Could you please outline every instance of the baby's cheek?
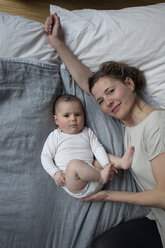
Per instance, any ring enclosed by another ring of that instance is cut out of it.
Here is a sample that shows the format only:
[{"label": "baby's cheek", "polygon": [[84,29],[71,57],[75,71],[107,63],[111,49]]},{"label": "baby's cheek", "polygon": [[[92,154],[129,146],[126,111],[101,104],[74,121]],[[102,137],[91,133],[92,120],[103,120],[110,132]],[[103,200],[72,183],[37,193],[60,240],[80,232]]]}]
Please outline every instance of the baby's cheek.
[{"label": "baby's cheek", "polygon": [[64,129],[65,128],[68,126],[68,122],[62,122],[61,125]]}]

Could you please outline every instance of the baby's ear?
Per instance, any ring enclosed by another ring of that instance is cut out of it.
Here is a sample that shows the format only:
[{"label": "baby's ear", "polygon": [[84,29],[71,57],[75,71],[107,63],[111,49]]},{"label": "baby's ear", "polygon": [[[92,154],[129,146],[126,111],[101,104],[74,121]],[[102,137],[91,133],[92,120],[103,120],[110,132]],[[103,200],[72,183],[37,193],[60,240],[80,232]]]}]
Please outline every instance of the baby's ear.
[{"label": "baby's ear", "polygon": [[58,120],[56,115],[54,115],[54,121],[57,126],[58,124]]}]

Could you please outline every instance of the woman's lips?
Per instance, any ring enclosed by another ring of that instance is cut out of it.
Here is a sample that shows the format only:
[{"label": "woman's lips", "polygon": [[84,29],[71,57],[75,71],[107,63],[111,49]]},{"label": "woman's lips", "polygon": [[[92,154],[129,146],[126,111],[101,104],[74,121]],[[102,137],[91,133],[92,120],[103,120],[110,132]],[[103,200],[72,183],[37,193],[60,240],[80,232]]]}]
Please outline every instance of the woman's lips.
[{"label": "woman's lips", "polygon": [[119,104],[112,109],[112,112],[115,113],[119,110],[120,106],[121,103]]}]

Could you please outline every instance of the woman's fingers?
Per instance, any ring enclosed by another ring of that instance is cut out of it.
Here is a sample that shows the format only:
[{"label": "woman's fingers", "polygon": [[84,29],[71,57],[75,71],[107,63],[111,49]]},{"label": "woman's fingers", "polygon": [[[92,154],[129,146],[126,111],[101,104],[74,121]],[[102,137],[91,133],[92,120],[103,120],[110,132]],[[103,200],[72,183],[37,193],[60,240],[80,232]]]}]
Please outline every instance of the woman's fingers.
[{"label": "woman's fingers", "polygon": [[48,36],[48,37],[49,42],[52,46],[56,51],[56,46],[58,43],[58,41],[60,41],[64,39],[63,36],[63,31],[61,25],[59,16],[55,13],[56,14],[53,14],[48,17],[47,18],[45,22],[44,29]]},{"label": "woman's fingers", "polygon": [[106,201],[107,193],[107,192],[108,191],[105,190],[101,191],[91,196],[84,198],[80,199],[85,202],[92,201]]},{"label": "woman's fingers", "polygon": [[46,33],[49,33],[50,27],[49,21],[50,23],[49,18],[51,17],[48,17],[45,22],[44,29]]},{"label": "woman's fingers", "polygon": [[53,27],[54,23],[54,15],[52,14],[51,16],[47,17],[46,21],[45,22],[44,30],[49,34],[53,33],[52,32]]}]

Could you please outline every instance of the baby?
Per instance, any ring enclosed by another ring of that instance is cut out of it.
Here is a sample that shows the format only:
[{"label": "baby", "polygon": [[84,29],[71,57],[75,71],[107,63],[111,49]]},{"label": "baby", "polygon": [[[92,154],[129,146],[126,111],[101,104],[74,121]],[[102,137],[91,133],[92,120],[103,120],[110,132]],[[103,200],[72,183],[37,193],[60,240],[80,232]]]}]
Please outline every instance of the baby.
[{"label": "baby", "polygon": [[[45,142],[41,156],[41,161],[43,166],[46,171],[54,180],[57,185],[62,187],[68,193],[74,197],[81,198],[89,196],[97,192],[102,189],[105,183],[112,179],[115,172],[119,169],[128,169],[131,165],[134,152],[134,147],[130,147],[122,158],[109,154],[109,157],[105,150],[98,140],[98,139],[91,129],[84,126],[84,113],[81,101],[75,96],[67,94],[58,98],[54,107],[54,119],[58,128],[51,132]],[[98,162],[94,163],[94,155]]]}]

